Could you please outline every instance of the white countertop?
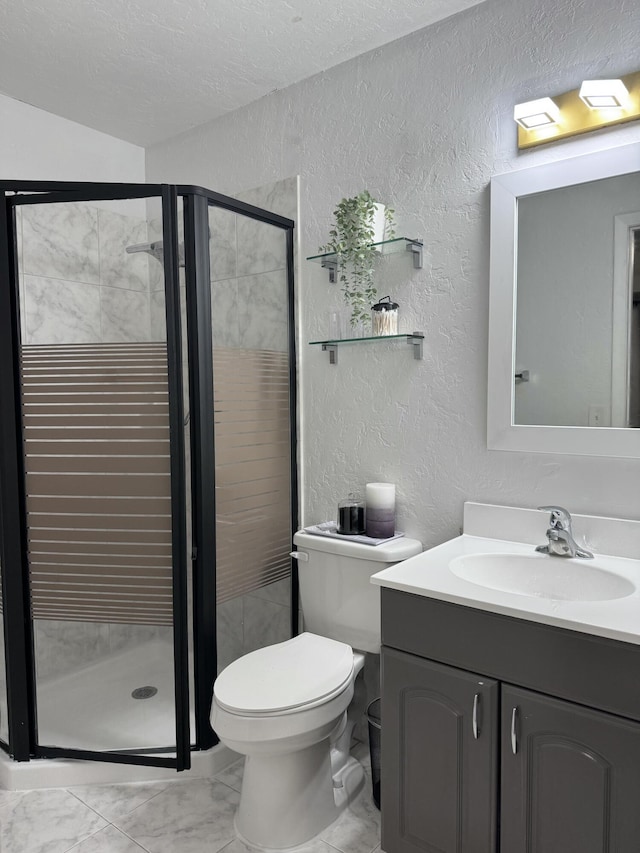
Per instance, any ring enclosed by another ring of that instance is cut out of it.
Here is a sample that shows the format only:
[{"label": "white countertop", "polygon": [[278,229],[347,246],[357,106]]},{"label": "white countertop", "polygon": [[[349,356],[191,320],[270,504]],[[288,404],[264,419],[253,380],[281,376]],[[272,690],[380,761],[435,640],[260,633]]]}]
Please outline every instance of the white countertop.
[{"label": "white countertop", "polygon": [[[594,564],[602,570],[612,572],[631,581],[637,589],[627,596],[610,600],[560,600],[519,594],[492,589],[463,579],[449,570],[449,562],[458,557],[475,554],[502,554],[529,555],[536,552],[531,544],[465,534],[373,575],[370,582],[379,586],[518,618],[640,645],[640,560],[623,557],[597,554],[594,562],[572,558],[572,563]],[[566,557],[543,557],[557,562],[559,572]]]}]

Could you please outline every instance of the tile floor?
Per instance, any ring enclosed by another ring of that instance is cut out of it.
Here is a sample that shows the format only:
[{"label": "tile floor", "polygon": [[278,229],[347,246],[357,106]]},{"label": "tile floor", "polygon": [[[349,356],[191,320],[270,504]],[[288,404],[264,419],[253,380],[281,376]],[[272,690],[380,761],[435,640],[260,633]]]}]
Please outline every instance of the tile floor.
[{"label": "tile floor", "polygon": [[[241,761],[211,779],[193,779],[184,781],[106,785],[16,792],[0,790],[0,853],[129,853],[247,853],[248,848],[234,837],[233,816],[238,801],[242,772]],[[353,751],[365,766],[366,781],[364,790],[338,821],[322,833],[320,837],[299,850],[306,853],[379,853],[380,817],[372,799],[367,745],[359,744]]]}]

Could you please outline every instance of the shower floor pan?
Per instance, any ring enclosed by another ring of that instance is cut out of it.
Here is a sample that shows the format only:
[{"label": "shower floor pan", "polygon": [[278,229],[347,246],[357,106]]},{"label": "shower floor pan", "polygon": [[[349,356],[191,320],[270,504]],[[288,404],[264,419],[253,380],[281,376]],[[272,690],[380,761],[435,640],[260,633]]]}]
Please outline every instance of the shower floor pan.
[{"label": "shower floor pan", "polygon": [[[51,746],[100,751],[175,750],[175,726],[173,660],[173,645],[162,640],[154,640],[98,660],[71,673],[41,681],[37,688],[39,743],[43,746]],[[145,696],[153,691],[140,688],[155,688],[156,692],[146,698],[134,698],[133,694]],[[194,733],[194,718],[191,714],[191,732]]]}]

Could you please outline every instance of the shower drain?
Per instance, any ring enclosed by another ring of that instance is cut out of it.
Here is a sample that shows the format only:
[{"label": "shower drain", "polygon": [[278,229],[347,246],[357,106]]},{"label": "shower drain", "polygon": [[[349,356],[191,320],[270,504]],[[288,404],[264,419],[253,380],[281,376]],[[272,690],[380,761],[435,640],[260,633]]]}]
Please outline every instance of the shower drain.
[{"label": "shower drain", "polygon": [[152,686],[145,686],[134,689],[131,694],[132,698],[137,699],[147,699],[152,697],[157,694],[158,691],[156,687]]}]

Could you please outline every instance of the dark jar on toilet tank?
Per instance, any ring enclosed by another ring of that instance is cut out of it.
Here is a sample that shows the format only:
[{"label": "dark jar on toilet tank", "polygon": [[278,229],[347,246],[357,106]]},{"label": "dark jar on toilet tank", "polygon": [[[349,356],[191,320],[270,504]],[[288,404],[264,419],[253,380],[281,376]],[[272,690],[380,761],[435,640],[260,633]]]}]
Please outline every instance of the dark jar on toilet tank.
[{"label": "dark jar on toilet tank", "polygon": [[348,498],[340,502],[338,506],[338,525],[337,532],[343,535],[360,535],[365,533],[365,502],[356,495],[350,494]]}]

